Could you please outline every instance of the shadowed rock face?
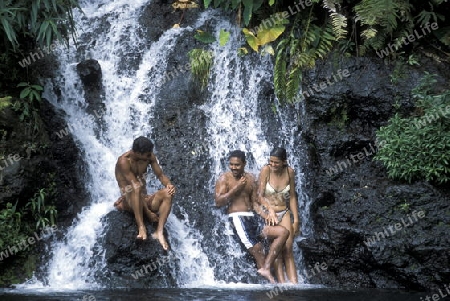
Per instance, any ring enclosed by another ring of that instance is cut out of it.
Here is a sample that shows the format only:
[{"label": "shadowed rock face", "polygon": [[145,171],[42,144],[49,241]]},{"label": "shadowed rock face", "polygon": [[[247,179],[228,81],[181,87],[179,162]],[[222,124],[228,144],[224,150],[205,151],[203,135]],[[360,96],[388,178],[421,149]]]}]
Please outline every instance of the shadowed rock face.
[{"label": "shadowed rock face", "polygon": [[[311,182],[308,190],[313,201],[310,209],[315,235],[299,243],[307,264],[325,261],[328,265],[327,271],[312,278],[312,282],[335,286],[362,287],[386,287],[430,290],[439,288],[450,281],[449,267],[450,241],[449,190],[445,187],[436,187],[424,182],[409,184],[389,180],[383,166],[372,158],[376,152],[375,133],[395,112],[408,113],[412,111],[413,105],[410,92],[425,71],[439,74],[436,88],[444,87],[449,75],[449,70],[424,59],[421,68],[407,68],[403,79],[396,85],[392,84],[390,78],[393,69],[377,59],[348,59],[334,67],[332,61],[319,65],[315,71],[307,74],[305,86],[322,81],[340,68],[350,70],[350,76],[341,82],[305,100],[307,115],[303,125],[305,129],[303,134],[308,146],[309,162],[306,173]],[[401,104],[397,110],[394,106],[396,100]],[[417,212],[422,212],[424,216],[417,219]]]}]

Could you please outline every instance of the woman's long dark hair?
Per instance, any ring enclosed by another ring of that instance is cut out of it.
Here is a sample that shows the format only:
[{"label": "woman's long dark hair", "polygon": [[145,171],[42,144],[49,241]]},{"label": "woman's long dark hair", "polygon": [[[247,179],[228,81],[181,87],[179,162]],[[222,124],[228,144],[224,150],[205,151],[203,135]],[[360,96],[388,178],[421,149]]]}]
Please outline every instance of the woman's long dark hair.
[{"label": "woman's long dark hair", "polygon": [[285,148],[277,147],[270,152],[270,156],[276,157],[284,161],[288,160],[287,159],[287,153]]}]

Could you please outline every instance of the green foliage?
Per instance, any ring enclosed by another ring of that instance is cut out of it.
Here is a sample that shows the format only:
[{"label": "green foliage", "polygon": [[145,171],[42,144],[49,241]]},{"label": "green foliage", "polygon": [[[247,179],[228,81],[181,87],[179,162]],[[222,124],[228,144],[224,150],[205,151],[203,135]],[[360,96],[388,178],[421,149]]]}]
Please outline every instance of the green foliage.
[{"label": "green foliage", "polygon": [[213,59],[213,53],[210,51],[202,49],[193,49],[188,53],[189,57],[191,66],[191,71],[194,77],[201,85],[201,89],[204,89],[207,85],[211,67]]},{"label": "green foliage", "polygon": [[0,97],[0,111],[4,108],[10,106],[11,104],[10,100],[11,100],[12,97],[11,96],[8,96],[4,97]]},{"label": "green foliage", "polygon": [[230,36],[230,32],[227,31],[222,29],[220,31],[219,38],[219,42],[220,46],[225,46],[228,41],[229,41]]},{"label": "green foliage", "polygon": [[262,21],[260,25],[256,27],[255,32],[247,28],[243,28],[242,31],[245,37],[248,44],[254,51],[258,52],[260,46],[264,46],[274,41],[284,32],[286,28],[284,25],[289,23],[289,21],[285,19],[278,13],[273,15],[272,15],[267,19]]},{"label": "green foliage", "polygon": [[41,229],[46,227],[55,225],[56,221],[57,213],[55,206],[47,204],[46,206],[46,201],[54,195],[54,187],[46,188],[39,189],[30,200],[27,204],[26,208],[30,207],[33,218],[36,222],[36,229]]},{"label": "green foliage", "polygon": [[382,48],[387,44],[389,36],[399,27],[400,23],[403,25],[400,29],[407,32],[412,30],[414,28],[413,17],[411,14],[411,6],[408,0],[364,0],[357,4],[354,8],[357,20],[361,22],[362,31],[361,35],[364,39],[364,46],[373,48],[378,50]]},{"label": "green foliage", "polygon": [[344,39],[347,35],[347,17],[343,15],[343,14],[339,12],[341,4],[336,1],[330,0],[324,0],[323,3],[324,8],[328,9],[330,13],[331,23],[333,27],[333,31],[337,40]]},{"label": "green foliage", "polygon": [[20,93],[20,99],[15,101],[12,106],[13,110],[19,113],[19,117],[20,121],[27,122],[30,129],[34,133],[38,132],[42,126],[42,122],[39,116],[39,111],[41,100],[41,95],[43,90],[43,86],[22,82],[17,85],[19,87],[24,87]]},{"label": "green foliage", "polygon": [[3,229],[0,232],[0,252],[7,247],[16,244],[16,242],[26,238],[27,235],[21,231],[22,225],[22,213],[18,212],[17,207],[17,202],[14,206],[10,203],[7,203],[5,209],[0,210],[0,229]]},{"label": "green foliage", "polygon": [[278,45],[274,70],[274,80],[275,92],[280,101],[291,103],[295,102],[300,87],[302,76],[302,71],[314,67],[317,59],[323,59],[331,50],[336,39],[333,34],[332,26],[328,23],[324,27],[320,27],[312,23],[312,15],[301,23],[300,35],[296,36],[292,33],[287,37],[281,40]]},{"label": "green foliage", "polygon": [[389,120],[388,126],[379,128],[376,139],[383,142],[374,158],[384,163],[387,168],[389,177],[410,182],[420,179],[444,184],[450,180],[450,89],[436,95],[431,94],[430,90],[434,81],[433,76],[427,74],[419,85],[411,92],[416,101],[417,112],[423,114],[419,118],[410,117],[402,118],[397,114]]},{"label": "green foliage", "polygon": [[195,39],[206,44],[208,44],[212,43],[216,41],[215,37],[211,34],[207,32],[201,30],[197,30],[197,32],[194,36]]},{"label": "green foliage", "polygon": [[34,38],[40,47],[46,46],[49,47],[53,40],[68,41],[69,37],[68,34],[74,33],[74,25],[72,9],[79,6],[77,0],[30,0],[26,1],[16,0],[8,0],[4,1],[0,1],[0,11],[1,19],[0,36],[4,35],[14,49],[19,47],[22,36],[29,36]]},{"label": "green foliage", "polygon": [[[248,26],[253,15],[256,11],[260,8],[264,1],[262,0],[214,0],[214,2],[211,0],[204,0],[204,5],[206,9],[211,5],[216,8],[222,8],[226,10],[234,10],[239,9],[239,12],[242,12],[242,18],[243,16],[245,26]],[[243,10],[241,9],[243,6]],[[241,14],[239,17],[241,18]]]}]

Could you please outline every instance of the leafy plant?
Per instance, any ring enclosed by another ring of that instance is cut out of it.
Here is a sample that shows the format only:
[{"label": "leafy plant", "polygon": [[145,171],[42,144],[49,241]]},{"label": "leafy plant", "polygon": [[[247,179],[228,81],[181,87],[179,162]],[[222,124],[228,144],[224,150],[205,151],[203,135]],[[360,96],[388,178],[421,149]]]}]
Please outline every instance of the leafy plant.
[{"label": "leafy plant", "polygon": [[229,40],[230,36],[230,32],[226,31],[222,29],[220,31],[219,38],[219,42],[220,46],[225,46]]},{"label": "leafy plant", "polygon": [[46,188],[39,189],[34,195],[27,204],[26,208],[30,207],[31,211],[33,217],[36,222],[36,229],[39,229],[54,225],[56,224],[57,211],[54,205],[48,204],[51,202],[55,192],[53,184]]},{"label": "leafy plant", "polygon": [[25,87],[20,93],[20,99],[14,102],[12,107],[15,111],[20,113],[19,117],[21,122],[27,120],[32,122],[34,131],[39,130],[40,126],[40,118],[38,114],[39,108],[41,101],[41,95],[43,90],[43,86],[22,82],[17,85],[17,87]]},{"label": "leafy plant", "polygon": [[[289,21],[281,17],[281,13],[277,13],[269,18],[270,22],[263,22],[260,26],[256,27],[256,33],[244,27],[242,30],[248,44],[254,51],[258,52],[259,47],[266,45],[274,41],[284,32],[286,27],[283,25],[289,23]],[[265,24],[269,23],[269,26],[265,25]]]},{"label": "leafy plant", "polygon": [[436,95],[431,94],[431,84],[434,80],[433,76],[427,74],[419,85],[411,93],[416,100],[416,112],[423,114],[419,118],[411,117],[403,118],[397,114],[389,120],[388,125],[377,130],[377,140],[383,141],[374,159],[382,162],[387,168],[389,177],[410,182],[420,179],[444,184],[450,180],[450,109],[450,89]]},{"label": "leafy plant", "polygon": [[336,39],[333,35],[333,31],[332,26],[328,23],[322,28],[312,23],[312,8],[309,17],[304,19],[302,23],[296,23],[301,29],[298,37],[295,34],[297,28],[294,26],[289,36],[281,40],[278,44],[274,70],[274,79],[275,93],[282,102],[292,103],[296,101],[296,96],[299,90],[302,78],[302,71],[314,67],[317,59],[323,59],[331,50]]},{"label": "leafy plant", "polygon": [[10,203],[7,203],[5,209],[0,210],[0,227],[3,231],[0,231],[0,251],[7,247],[15,244],[16,242],[26,238],[26,234],[21,231],[22,227],[22,215],[17,209],[17,201],[14,206]]},{"label": "leafy plant", "polygon": [[[216,8],[222,8],[226,10],[230,9],[234,10],[239,9],[239,18],[241,18],[241,11],[242,11],[242,18],[243,16],[245,26],[248,26],[253,15],[261,6],[265,0],[231,0],[233,1],[227,0],[204,0],[204,5],[206,9],[212,4]],[[242,8],[243,6],[243,12]]]},{"label": "leafy plant", "polygon": [[12,97],[11,96],[8,96],[4,97],[0,97],[0,111],[4,108],[10,106],[11,104],[10,100],[11,100]]},{"label": "leafy plant", "polygon": [[191,71],[194,77],[201,85],[201,89],[204,89],[207,85],[211,67],[213,59],[213,53],[210,51],[202,49],[192,49],[188,54],[190,59]]},{"label": "leafy plant", "polygon": [[72,11],[73,8],[79,8],[78,0],[66,0],[62,1],[52,0],[33,0],[29,1],[11,0],[0,1],[0,15],[2,16],[0,29],[4,34],[7,40],[14,49],[18,49],[22,35],[34,37],[40,47],[46,46],[49,47],[53,40],[59,39],[62,42],[67,42],[69,38],[68,34],[73,33],[75,28]]}]

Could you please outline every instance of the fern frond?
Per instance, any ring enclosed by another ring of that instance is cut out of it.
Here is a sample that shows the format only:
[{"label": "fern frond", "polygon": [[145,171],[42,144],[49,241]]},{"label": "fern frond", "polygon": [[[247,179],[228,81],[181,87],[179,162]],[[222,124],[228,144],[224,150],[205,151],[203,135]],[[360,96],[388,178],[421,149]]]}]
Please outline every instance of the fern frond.
[{"label": "fern frond", "polygon": [[371,39],[375,37],[378,31],[374,28],[373,27],[369,27],[361,32],[361,37],[362,35],[363,39],[367,40]]},{"label": "fern frond", "polygon": [[277,53],[275,61],[274,72],[274,86],[275,92],[278,98],[283,101],[285,100],[286,96],[285,97],[286,81],[287,59],[286,50],[285,48],[289,41],[288,39],[283,39],[278,45],[277,49]]},{"label": "fern frond", "polygon": [[420,26],[423,26],[430,22],[431,19],[433,19],[433,22],[437,22],[437,17],[436,13],[423,10],[419,14],[419,15],[415,17],[418,19],[417,22]]},{"label": "fern frond", "polygon": [[296,67],[291,70],[286,86],[286,98],[289,103],[293,102],[299,90],[302,77],[302,70],[300,67]]},{"label": "fern frond", "polygon": [[328,9],[330,12],[330,16],[333,27],[333,31],[337,40],[339,40],[345,38],[347,34],[347,19],[343,14],[339,13],[337,7],[336,9],[336,5],[335,0],[324,0],[323,3],[324,8]]}]

